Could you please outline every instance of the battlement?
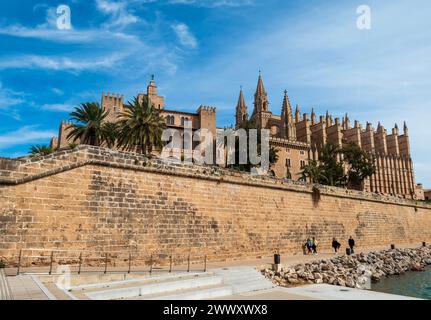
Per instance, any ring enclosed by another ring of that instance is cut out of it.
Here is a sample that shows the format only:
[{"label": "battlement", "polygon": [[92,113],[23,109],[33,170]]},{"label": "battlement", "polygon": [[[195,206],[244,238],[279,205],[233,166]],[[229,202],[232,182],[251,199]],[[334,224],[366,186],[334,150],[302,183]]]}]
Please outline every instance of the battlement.
[{"label": "battlement", "polygon": [[110,109],[114,107],[121,108],[122,110],[124,103],[124,95],[112,93],[114,94],[111,94],[109,91],[106,95],[103,91],[102,93],[102,97],[101,101],[102,107],[106,109]]},{"label": "battlement", "polygon": [[205,112],[210,113],[216,113],[216,108],[214,107],[201,105],[197,110],[197,113]]}]

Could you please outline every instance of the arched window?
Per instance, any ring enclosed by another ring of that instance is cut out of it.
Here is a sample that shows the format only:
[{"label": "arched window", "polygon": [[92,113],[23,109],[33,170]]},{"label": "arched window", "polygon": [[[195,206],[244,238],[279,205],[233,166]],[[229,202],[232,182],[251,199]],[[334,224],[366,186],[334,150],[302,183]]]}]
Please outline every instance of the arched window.
[{"label": "arched window", "polygon": [[169,125],[174,125],[175,123],[175,117],[172,115],[168,115],[166,118],[168,126]]}]

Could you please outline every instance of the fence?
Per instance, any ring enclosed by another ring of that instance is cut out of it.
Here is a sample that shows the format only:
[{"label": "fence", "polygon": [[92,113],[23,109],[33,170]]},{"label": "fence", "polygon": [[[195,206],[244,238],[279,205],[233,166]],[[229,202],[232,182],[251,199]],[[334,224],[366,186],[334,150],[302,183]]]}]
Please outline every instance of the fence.
[{"label": "fence", "polygon": [[137,251],[121,251],[99,252],[79,250],[37,249],[22,249],[19,253],[17,266],[17,275],[23,272],[32,272],[53,274],[54,266],[66,265],[70,267],[71,271],[80,274],[86,272],[123,273],[143,273],[147,272],[151,274],[154,272],[192,271],[207,271],[207,255],[201,254],[150,253],[152,254],[141,253]]}]

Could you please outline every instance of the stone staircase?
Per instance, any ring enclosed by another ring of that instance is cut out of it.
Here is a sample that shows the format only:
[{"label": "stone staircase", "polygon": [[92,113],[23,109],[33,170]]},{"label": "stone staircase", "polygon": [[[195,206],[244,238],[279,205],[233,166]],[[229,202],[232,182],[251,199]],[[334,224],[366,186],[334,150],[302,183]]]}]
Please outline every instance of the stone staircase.
[{"label": "stone staircase", "polygon": [[215,270],[215,274],[223,278],[224,285],[228,286],[232,288],[233,294],[238,294],[269,289],[276,286],[269,280],[264,277],[259,271],[252,267],[236,267],[234,268],[227,268]]},{"label": "stone staircase", "polygon": [[102,284],[98,287],[95,285],[74,287],[71,292],[79,299],[106,300],[133,299],[131,300],[194,300],[213,299],[273,288],[273,284],[252,267],[240,267],[236,268],[215,269],[208,272],[190,274],[184,273],[165,275],[144,279],[111,282]]}]

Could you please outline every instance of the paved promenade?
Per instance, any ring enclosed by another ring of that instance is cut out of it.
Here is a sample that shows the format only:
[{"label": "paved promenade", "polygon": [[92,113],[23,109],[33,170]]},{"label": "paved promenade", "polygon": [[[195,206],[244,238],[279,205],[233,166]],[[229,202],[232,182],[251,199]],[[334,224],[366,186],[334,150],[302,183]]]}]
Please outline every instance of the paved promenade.
[{"label": "paved promenade", "polygon": [[[229,299],[260,299],[258,300],[273,299],[293,300],[302,299],[340,299],[344,298],[357,299],[363,294],[363,299],[393,299],[397,296],[385,295],[367,291],[358,291],[349,289],[350,295],[346,291],[340,292],[344,288],[324,285],[325,287],[318,285],[320,289],[316,291],[314,287],[306,286],[299,288],[282,288],[278,287],[273,289],[249,294],[230,296]],[[52,290],[52,285],[44,285],[36,274],[46,274],[46,268],[32,268],[16,277],[16,268],[0,269],[0,300],[10,299],[25,300],[44,300],[53,299],[53,295],[49,295]],[[211,270],[223,268],[248,267],[269,267],[273,260],[273,256],[256,259],[222,262],[209,262],[206,269]],[[336,256],[334,253],[324,252],[317,255],[281,255],[282,264],[288,266],[306,262],[324,259],[329,259]],[[364,250],[362,252],[366,252],[388,249],[387,246]],[[398,246],[401,248],[411,248],[420,247],[419,243],[410,245]],[[110,268],[110,272],[120,272],[124,269]],[[96,274],[103,274],[100,268],[94,270]],[[165,274],[168,270],[158,270],[159,274]],[[174,266],[179,270],[184,270],[183,266]],[[358,248],[357,253],[361,251]],[[336,255],[342,255],[342,252]],[[58,298],[64,298],[64,295]]]}]

